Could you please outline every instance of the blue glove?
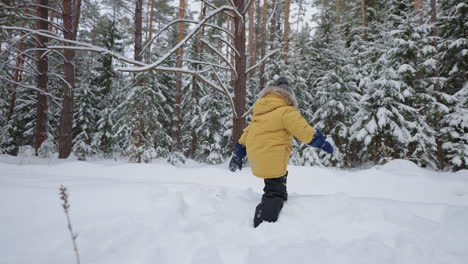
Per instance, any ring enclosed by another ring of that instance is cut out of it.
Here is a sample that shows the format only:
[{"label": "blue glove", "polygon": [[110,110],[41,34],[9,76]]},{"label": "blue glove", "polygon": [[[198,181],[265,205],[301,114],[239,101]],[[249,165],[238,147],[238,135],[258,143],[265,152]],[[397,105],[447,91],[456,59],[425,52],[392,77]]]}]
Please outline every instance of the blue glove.
[{"label": "blue glove", "polygon": [[326,141],[326,137],[319,131],[321,130],[316,129],[316,131],[314,137],[310,143],[308,145],[312,146],[313,147],[319,148],[330,154],[333,154],[334,151],[333,148],[330,143]]},{"label": "blue glove", "polygon": [[243,166],[244,162],[244,158],[246,157],[246,150],[245,146],[241,145],[242,144],[237,143],[235,147],[235,150],[233,155],[230,161],[229,166],[230,171],[234,172],[238,169],[241,170]]}]

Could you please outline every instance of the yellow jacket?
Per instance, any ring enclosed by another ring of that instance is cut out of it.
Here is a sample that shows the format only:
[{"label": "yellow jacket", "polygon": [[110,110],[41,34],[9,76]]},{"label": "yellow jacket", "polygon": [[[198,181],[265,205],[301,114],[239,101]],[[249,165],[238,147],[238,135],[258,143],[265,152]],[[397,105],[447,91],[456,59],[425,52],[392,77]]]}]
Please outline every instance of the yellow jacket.
[{"label": "yellow jacket", "polygon": [[[238,142],[246,147],[248,160],[253,174],[258,177],[263,178],[277,178],[285,175],[287,170],[287,165],[290,157],[292,141],[292,135],[304,143],[309,143],[313,138],[315,131],[302,116],[294,106],[289,97],[282,92],[278,93],[278,89],[269,90],[254,104],[253,111],[253,116],[251,122],[244,131]],[[294,103],[296,98],[293,98]]]}]

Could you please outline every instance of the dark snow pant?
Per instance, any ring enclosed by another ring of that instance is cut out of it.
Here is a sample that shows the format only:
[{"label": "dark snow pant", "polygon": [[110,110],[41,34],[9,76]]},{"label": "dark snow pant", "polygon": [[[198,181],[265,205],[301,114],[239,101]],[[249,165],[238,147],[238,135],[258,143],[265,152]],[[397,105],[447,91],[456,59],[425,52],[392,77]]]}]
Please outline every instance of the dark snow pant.
[{"label": "dark snow pant", "polygon": [[288,173],[280,178],[266,179],[264,181],[265,183],[264,192],[261,203],[258,204],[255,211],[254,222],[254,228],[264,221],[271,222],[276,222],[278,218],[280,212],[283,206],[284,201],[286,201],[288,197],[286,184],[287,182],[287,177]]}]

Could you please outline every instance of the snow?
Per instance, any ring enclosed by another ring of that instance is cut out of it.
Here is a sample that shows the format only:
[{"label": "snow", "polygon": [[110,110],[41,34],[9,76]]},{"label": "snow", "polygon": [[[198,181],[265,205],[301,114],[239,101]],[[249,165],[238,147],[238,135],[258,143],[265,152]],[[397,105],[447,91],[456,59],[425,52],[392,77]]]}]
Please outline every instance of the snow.
[{"label": "snow", "polygon": [[175,167],[158,160],[151,164],[131,164],[124,161],[101,160],[88,162],[27,157],[18,158],[2,155],[0,161],[0,263],[74,263],[73,250],[58,194],[58,187],[62,184],[69,188],[70,214],[73,228],[79,235],[77,241],[82,263],[266,263],[394,263],[424,264],[437,263],[468,263],[468,169],[454,173],[436,172],[420,168],[408,161],[396,160],[384,165],[361,170],[343,170],[324,168],[290,166],[288,180],[289,198],[277,223],[263,223],[256,229],[252,228],[252,218],[255,206],[259,202],[263,185],[261,180],[252,176],[248,168],[236,173],[228,172],[226,164],[211,166],[190,162],[182,167]]}]

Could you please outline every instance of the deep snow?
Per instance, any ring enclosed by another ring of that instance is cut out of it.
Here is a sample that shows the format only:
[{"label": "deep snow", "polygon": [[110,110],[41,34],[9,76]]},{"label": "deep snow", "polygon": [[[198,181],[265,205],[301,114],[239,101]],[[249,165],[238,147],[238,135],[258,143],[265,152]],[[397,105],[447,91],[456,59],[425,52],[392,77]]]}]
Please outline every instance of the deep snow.
[{"label": "deep snow", "polygon": [[229,172],[226,165],[212,166],[191,163],[182,167],[175,167],[157,161],[152,164],[130,164],[125,161],[100,161],[86,162],[0,156],[0,264],[41,263],[75,263],[74,255],[57,189],[62,184],[69,188],[73,228],[80,234],[77,241],[81,256],[81,263],[156,263],[161,264],[198,263],[202,264],[281,263],[358,263],[381,264],[394,263],[423,264],[438,263],[443,264],[468,263],[468,170],[452,173],[439,173],[419,168],[408,161],[396,160],[386,165],[364,170],[347,170],[290,166],[288,181],[289,198],[276,224],[264,223],[256,229],[252,228],[253,211],[260,199],[263,183],[246,169],[236,173]]}]

